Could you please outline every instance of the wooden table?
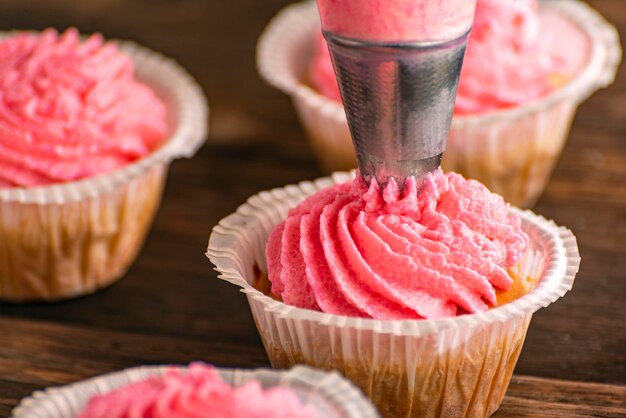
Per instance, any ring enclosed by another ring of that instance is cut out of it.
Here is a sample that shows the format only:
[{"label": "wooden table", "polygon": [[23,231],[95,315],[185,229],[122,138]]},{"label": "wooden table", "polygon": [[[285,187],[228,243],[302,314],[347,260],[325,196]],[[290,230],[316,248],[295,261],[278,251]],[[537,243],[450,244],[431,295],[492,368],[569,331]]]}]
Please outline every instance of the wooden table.
[{"label": "wooden table", "polygon": [[[288,98],[264,84],[255,73],[255,41],[265,24],[288,0],[95,0],[91,1],[3,0],[0,4],[0,28],[78,27],[83,32],[101,31],[108,37],[132,39],[175,58],[196,76],[208,94],[212,109],[210,140],[194,159],[174,163],[161,210],[142,253],[123,281],[95,295],[52,305],[0,306],[0,416],[7,416],[13,406],[32,391],[139,364],[181,363],[202,360],[223,366],[257,367],[269,365],[244,297],[235,288],[218,280],[204,253],[211,227],[257,191],[321,176]],[[572,293],[535,315],[512,384],[498,416],[626,416],[626,208],[626,65],[615,86],[597,94],[580,108],[569,142],[546,192],[534,210],[571,228],[578,236],[583,262]],[[591,0],[591,4],[607,16],[626,34],[626,2],[622,0]]]}]

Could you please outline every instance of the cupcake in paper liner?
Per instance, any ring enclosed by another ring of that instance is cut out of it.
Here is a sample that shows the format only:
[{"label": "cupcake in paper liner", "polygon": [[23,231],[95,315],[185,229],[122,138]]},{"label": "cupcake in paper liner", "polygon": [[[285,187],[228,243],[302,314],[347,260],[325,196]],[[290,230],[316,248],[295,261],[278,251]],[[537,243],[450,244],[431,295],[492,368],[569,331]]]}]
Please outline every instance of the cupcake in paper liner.
[{"label": "cupcake in paper liner", "polygon": [[454,173],[444,174],[440,171],[427,177],[421,185],[411,178],[402,192],[392,180],[383,190],[347,173],[257,194],[212,230],[207,253],[222,278],[241,288],[246,295],[259,332],[272,365],[278,369],[300,364],[341,372],[364,391],[385,417],[485,417],[494,413],[502,401],[517,360],[533,313],[558,299],[571,288],[580,261],[575,238],[570,231],[528,211],[512,208],[481,184]]},{"label": "cupcake in paper liner", "polygon": [[62,387],[51,388],[33,393],[31,397],[24,399],[13,411],[13,418],[29,418],[35,416],[42,418],[155,417],[188,417],[275,418],[375,418],[380,417],[369,401],[350,383],[335,373],[327,373],[300,366],[287,371],[220,369],[198,363],[193,363],[188,367],[162,366],[149,366],[133,368],[105,375]]},{"label": "cupcake in paper liner", "polygon": [[206,139],[208,106],[201,89],[189,75],[173,61],[147,49],[127,41],[105,42],[99,34],[83,39],[74,28],[62,34],[50,29],[42,32],[8,32],[0,34],[0,73],[0,300],[13,302],[50,301],[88,294],[119,279],[133,262],[143,243],[160,202],[169,164],[175,158],[192,156]]},{"label": "cupcake in paper liner", "polygon": [[[545,187],[566,140],[577,106],[597,90],[612,84],[621,58],[621,50],[616,30],[595,11],[583,2],[575,0],[542,1],[538,3],[534,0],[515,1],[478,0],[475,25],[468,45],[449,142],[444,156],[443,167],[480,181],[514,205],[525,207],[532,206]],[[320,34],[319,17],[315,2],[305,2],[286,7],[269,25],[259,41],[257,56],[258,71],[268,83],[290,95],[311,141],[311,146],[322,166],[329,171],[350,169],[356,166],[355,154],[326,45]]]}]

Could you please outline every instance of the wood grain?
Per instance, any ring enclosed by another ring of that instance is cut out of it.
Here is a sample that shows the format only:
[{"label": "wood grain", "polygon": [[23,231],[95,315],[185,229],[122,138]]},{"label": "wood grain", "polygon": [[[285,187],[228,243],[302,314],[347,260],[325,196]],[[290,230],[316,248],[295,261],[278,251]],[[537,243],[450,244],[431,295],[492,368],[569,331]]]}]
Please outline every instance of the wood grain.
[{"label": "wood grain", "polygon": [[618,385],[596,384],[522,376],[515,376],[512,380],[505,399],[497,413],[492,417],[544,417],[563,418],[594,417],[626,417],[626,386]]},{"label": "wood grain", "polygon": [[[144,364],[184,364],[197,360],[208,361],[224,367],[261,367],[267,365],[264,352],[239,344],[227,344],[220,341],[205,341],[105,330],[39,321],[0,318],[0,329],[7,331],[0,336],[0,387],[10,388],[5,392],[0,392],[0,414],[5,417],[18,400],[43,387],[66,384],[108,372]],[[533,417],[540,416],[563,417],[617,417],[626,415],[626,386],[577,382],[522,376],[515,376],[511,383],[504,402],[494,417]]]},{"label": "wood grain", "polygon": [[[263,83],[256,74],[254,59],[256,41],[265,24],[288,0],[54,0],[1,0],[0,5],[0,27],[5,29],[77,26],[83,32],[102,31],[107,37],[132,39],[175,58],[197,78],[209,96],[212,110],[210,139],[195,159],[174,162],[159,215],[139,259],[121,282],[92,296],[52,305],[0,305],[0,416],[7,413],[19,398],[39,388],[143,363],[181,363],[199,359],[227,366],[262,366],[268,364],[244,297],[231,286],[220,281],[203,254],[211,227],[258,191],[321,176],[289,99]],[[535,315],[515,373],[537,378],[517,377],[498,416],[623,416],[626,379],[626,310],[623,303],[626,291],[626,66],[622,66],[615,86],[598,93],[580,107],[568,143],[549,185],[534,211],[571,228],[577,236],[583,261],[572,293]],[[622,0],[589,0],[590,4],[616,23],[626,44],[626,2]]]}]

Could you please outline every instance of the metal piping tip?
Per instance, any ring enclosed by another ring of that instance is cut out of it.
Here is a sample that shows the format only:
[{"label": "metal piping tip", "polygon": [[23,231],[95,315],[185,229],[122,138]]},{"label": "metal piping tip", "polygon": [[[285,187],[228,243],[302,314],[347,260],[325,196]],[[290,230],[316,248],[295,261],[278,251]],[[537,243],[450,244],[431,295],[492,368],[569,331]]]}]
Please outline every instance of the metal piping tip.
[{"label": "metal piping tip", "polygon": [[368,182],[374,177],[383,186],[392,176],[401,188],[408,176],[420,177],[439,168],[449,133],[454,107],[459,78],[469,32],[454,40],[442,42],[380,43],[350,39],[328,32],[323,32],[328,44],[358,159],[360,172]]}]

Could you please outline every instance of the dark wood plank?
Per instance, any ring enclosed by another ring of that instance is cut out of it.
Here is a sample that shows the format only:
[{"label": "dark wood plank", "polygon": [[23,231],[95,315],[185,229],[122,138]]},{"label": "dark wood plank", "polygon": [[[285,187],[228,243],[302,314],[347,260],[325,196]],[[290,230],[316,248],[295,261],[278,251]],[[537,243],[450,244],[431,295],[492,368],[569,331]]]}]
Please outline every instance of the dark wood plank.
[{"label": "dark wood plank", "polygon": [[556,418],[609,417],[621,417],[626,416],[626,386],[618,385],[595,384],[522,376],[514,376],[509,387],[505,400],[497,413],[492,417],[552,417]]},{"label": "dark wood plank", "polygon": [[267,366],[268,362],[264,350],[257,344],[225,343],[207,336],[203,339],[191,339],[106,330],[87,327],[13,318],[0,318],[0,416],[7,416],[18,400],[38,389],[53,385],[65,384],[112,371],[145,364],[187,364],[193,361],[202,361],[225,367],[237,367],[250,368]]},{"label": "dark wood plank", "polygon": [[255,367],[268,365],[264,350],[256,345],[249,345],[227,343],[208,337],[204,340],[194,340],[136,333],[118,332],[71,325],[65,325],[39,321],[0,318],[0,374],[0,380],[34,385],[66,383],[110,371],[141,364],[189,363],[195,360],[209,362],[216,365],[232,367]]},{"label": "dark wood plank", "polygon": [[[225,367],[267,367],[267,360],[263,351],[254,346],[247,347],[210,340],[202,341],[123,332],[97,330],[93,328],[19,319],[0,319],[0,387],[8,389],[0,392],[0,416],[7,416],[20,399],[39,389],[50,386],[66,384],[112,371],[144,364],[184,364],[197,359]],[[597,384],[521,376],[514,376],[506,398],[495,417],[523,417],[542,416],[565,417],[616,417],[626,415],[626,386],[620,385]]]}]

